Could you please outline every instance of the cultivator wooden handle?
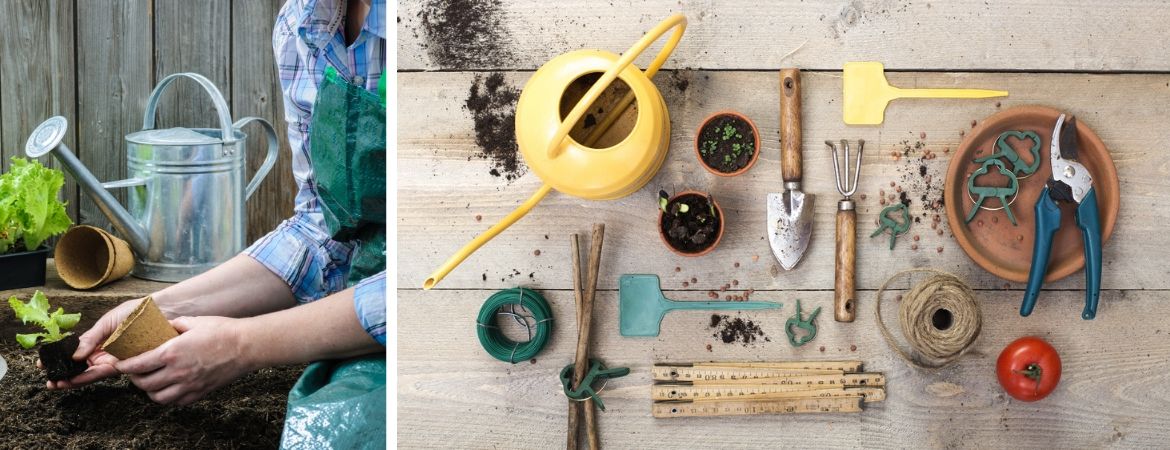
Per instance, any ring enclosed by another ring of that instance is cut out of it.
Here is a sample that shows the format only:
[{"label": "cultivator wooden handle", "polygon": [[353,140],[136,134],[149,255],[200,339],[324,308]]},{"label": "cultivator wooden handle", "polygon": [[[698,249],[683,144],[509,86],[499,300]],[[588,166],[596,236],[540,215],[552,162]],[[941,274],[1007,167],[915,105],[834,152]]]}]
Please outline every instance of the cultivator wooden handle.
[{"label": "cultivator wooden handle", "polygon": [[839,209],[836,216],[836,246],[834,316],[837,322],[854,322],[856,305],[855,294],[855,271],[856,211],[852,209]]},{"label": "cultivator wooden handle", "polygon": [[784,182],[800,182],[802,178],[802,159],[801,144],[802,140],[801,127],[801,106],[800,73],[799,69],[791,68],[780,70],[780,105],[781,115],[780,120],[782,173]]}]

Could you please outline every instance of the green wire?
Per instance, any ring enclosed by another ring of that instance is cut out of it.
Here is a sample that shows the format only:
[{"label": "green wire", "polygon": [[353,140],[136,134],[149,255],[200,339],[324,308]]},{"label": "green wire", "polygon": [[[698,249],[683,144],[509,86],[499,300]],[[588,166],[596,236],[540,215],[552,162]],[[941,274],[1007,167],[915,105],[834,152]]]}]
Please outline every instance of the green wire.
[{"label": "green wire", "polygon": [[[487,353],[496,359],[512,363],[531,359],[539,353],[546,344],[551,334],[552,324],[552,314],[548,301],[537,292],[530,289],[520,287],[500,291],[489,297],[481,308],[477,318],[477,337]],[[498,314],[511,315],[516,321],[522,321],[529,331],[530,340],[525,342],[516,342],[507,338],[495,324],[494,316]],[[516,314],[513,306],[511,312],[499,310],[510,305],[520,305],[531,312],[534,325],[530,325],[529,318]],[[535,333],[531,330],[535,327]]]}]

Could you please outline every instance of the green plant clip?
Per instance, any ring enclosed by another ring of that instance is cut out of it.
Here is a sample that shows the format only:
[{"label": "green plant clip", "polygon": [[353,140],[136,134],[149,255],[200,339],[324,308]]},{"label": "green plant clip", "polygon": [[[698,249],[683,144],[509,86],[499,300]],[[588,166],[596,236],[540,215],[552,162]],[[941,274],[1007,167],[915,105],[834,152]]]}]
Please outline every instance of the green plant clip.
[{"label": "green plant clip", "polygon": [[563,392],[568,398],[578,401],[582,401],[592,398],[600,410],[605,411],[604,403],[592,386],[595,382],[629,375],[630,369],[622,367],[616,368],[606,368],[600,360],[589,358],[589,368],[576,390],[571,387],[574,364],[569,364],[562,369],[559,376],[563,388]]},{"label": "green plant clip", "polygon": [[[1018,224],[1012,212],[1007,198],[1017,194],[1019,186],[1018,179],[1013,171],[1008,169],[1000,159],[989,159],[984,161],[982,166],[970,175],[967,180],[967,188],[970,194],[979,196],[964,222],[968,224],[982,207],[984,201],[989,197],[998,198],[1009,219],[1014,226]],[[975,186],[975,178],[988,173],[988,168],[992,165],[996,166],[1000,173],[1008,177],[1010,181],[1009,187],[994,186]]]},{"label": "green plant clip", "polygon": [[[1016,131],[1006,131],[1000,134],[996,141],[996,152],[988,156],[975,159],[973,162],[987,164],[985,162],[993,159],[1004,158],[1013,165],[1012,172],[1018,176],[1022,175],[1026,176],[1034,173],[1038,170],[1041,158],[1040,155],[1041,139],[1037,133],[1030,131]],[[1016,150],[1006,142],[1008,137],[1014,137],[1021,140],[1032,140],[1032,145],[1029,150],[1032,156],[1032,164],[1024,164]]]},{"label": "green plant clip", "polygon": [[[805,319],[802,318],[801,307],[801,301],[797,298],[796,305],[796,313],[787,320],[785,327],[786,334],[792,346],[799,347],[814,339],[817,332],[817,328],[815,324],[815,320],[822,308],[818,307]],[[794,328],[798,328],[807,331],[807,335],[798,340],[795,335]]]},{"label": "green plant clip", "polygon": [[[872,233],[870,237],[875,237],[882,233],[886,230],[890,230],[889,249],[893,250],[897,237],[908,232],[911,222],[909,211],[907,207],[904,203],[899,202],[895,204],[887,207],[882,210],[879,215],[879,220],[880,224],[879,228]],[[902,221],[899,222],[888,216],[890,213],[897,212],[900,209],[902,213]]]}]

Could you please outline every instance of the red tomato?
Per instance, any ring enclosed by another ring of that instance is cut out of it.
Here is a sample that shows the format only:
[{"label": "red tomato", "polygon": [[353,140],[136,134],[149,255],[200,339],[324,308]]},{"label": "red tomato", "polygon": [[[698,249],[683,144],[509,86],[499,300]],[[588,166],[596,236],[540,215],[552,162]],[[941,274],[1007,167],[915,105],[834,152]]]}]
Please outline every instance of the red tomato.
[{"label": "red tomato", "polygon": [[1061,360],[1055,349],[1040,337],[1028,336],[1016,340],[1005,347],[997,361],[997,374],[999,382],[1006,392],[1016,399],[1027,402],[1037,401],[1046,397],[1056,388],[1061,376]]}]

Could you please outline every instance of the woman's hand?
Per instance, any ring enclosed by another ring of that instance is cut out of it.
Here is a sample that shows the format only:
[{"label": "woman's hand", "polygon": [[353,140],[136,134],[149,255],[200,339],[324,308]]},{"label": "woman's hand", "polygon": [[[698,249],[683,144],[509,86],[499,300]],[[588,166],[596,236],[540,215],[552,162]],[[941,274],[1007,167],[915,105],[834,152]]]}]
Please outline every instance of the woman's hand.
[{"label": "woman's hand", "polygon": [[147,393],[152,400],[161,404],[187,405],[202,398],[212,391],[256,369],[245,349],[246,342],[241,336],[240,319],[207,316],[203,317],[181,317],[170,321],[173,327],[180,332],[179,336],[168,341],[158,348],[114,364],[117,371],[129,375],[131,382]]},{"label": "woman's hand", "polygon": [[[70,389],[86,385],[119,374],[114,367],[117,358],[97,348],[116,330],[119,324],[138,306],[142,299],[135,299],[124,302],[107,312],[96,322],[94,326],[79,337],[79,345],[72,358],[78,361],[87,360],[90,366],[86,371],[70,379],[55,382],[47,381],[47,389]],[[37,366],[43,368],[42,364],[38,359]]]}]

